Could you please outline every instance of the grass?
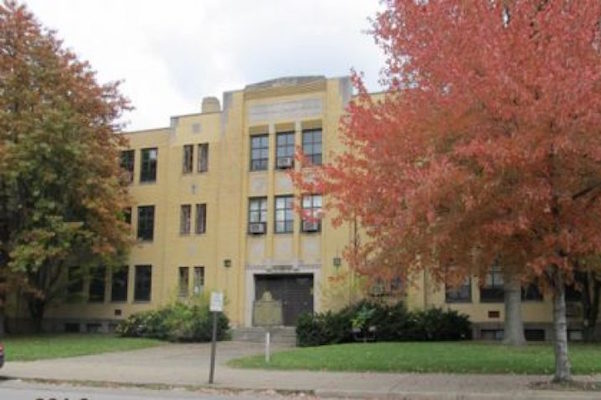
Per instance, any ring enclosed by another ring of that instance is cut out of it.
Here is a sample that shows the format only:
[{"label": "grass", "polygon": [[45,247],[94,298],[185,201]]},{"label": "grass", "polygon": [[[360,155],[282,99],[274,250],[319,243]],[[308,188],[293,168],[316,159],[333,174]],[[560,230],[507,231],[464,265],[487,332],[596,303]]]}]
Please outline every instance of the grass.
[{"label": "grass", "polygon": [[5,361],[29,361],[45,359],[70,357],[110,352],[133,350],[155,346],[162,343],[153,339],[123,338],[110,335],[96,334],[43,334],[41,335],[7,336],[2,339],[5,349]]},{"label": "grass", "polygon": [[[550,374],[554,372],[554,359],[553,346],[549,344],[531,344],[527,346],[516,348],[493,343],[463,342],[430,342],[408,343],[396,343],[347,344],[301,348],[273,354],[269,364],[265,363],[264,355],[260,355],[232,360],[227,364],[233,367],[292,370],[296,369],[338,371],[409,372],[479,373]],[[571,344],[569,348],[573,374],[586,374],[601,373],[601,345]]]}]

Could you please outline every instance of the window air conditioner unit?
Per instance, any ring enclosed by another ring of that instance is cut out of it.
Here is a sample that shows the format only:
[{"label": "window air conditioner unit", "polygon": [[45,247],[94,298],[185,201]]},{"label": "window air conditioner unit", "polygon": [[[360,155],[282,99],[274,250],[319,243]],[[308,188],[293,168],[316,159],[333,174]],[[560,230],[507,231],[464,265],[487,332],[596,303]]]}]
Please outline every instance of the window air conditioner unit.
[{"label": "window air conditioner unit", "polygon": [[319,231],[319,222],[317,221],[303,221],[303,231],[306,232],[315,232]]},{"label": "window air conditioner unit", "polygon": [[277,168],[282,169],[291,168],[293,165],[293,158],[291,157],[282,157],[277,159]]},{"label": "window air conditioner unit", "polygon": [[264,234],[265,232],[265,223],[260,222],[258,223],[250,223],[249,228],[249,232],[252,234]]}]

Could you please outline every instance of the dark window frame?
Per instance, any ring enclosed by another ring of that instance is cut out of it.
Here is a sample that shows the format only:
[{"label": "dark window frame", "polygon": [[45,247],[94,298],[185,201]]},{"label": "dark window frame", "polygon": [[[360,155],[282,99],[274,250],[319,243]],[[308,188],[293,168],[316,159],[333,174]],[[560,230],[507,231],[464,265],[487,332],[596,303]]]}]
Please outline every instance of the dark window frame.
[{"label": "dark window frame", "polygon": [[194,160],[194,144],[187,144],[182,146],[182,174],[189,174],[193,172]]},{"label": "dark window frame", "polygon": [[[280,234],[289,233],[293,233],[294,227],[294,196],[290,195],[286,195],[282,196],[275,196],[274,213],[274,232]],[[278,200],[282,200],[284,207],[278,207]],[[278,218],[278,213],[283,213],[284,219]],[[283,224],[283,229],[278,228],[278,224]]]},{"label": "dark window frame", "polygon": [[497,265],[493,265],[490,269],[486,276],[486,280],[485,285],[480,288],[480,303],[495,303],[504,302],[504,287],[503,272],[501,267]]},{"label": "dark window frame", "polygon": [[192,208],[190,204],[184,204],[180,206],[180,225],[179,229],[180,235],[189,235],[191,232],[191,230]]},{"label": "dark window frame", "polygon": [[[306,129],[302,131],[302,146],[303,156],[310,161],[311,165],[322,165],[323,161],[323,132],[322,128],[317,128],[315,129]],[[319,133],[318,140],[317,139],[317,133]]]},{"label": "dark window frame", "polygon": [[134,288],[134,302],[150,302],[152,297],[152,265],[135,265]]},{"label": "dark window frame", "polygon": [[526,302],[540,302],[544,301],[544,297],[537,284],[531,283],[521,288],[521,301]]},{"label": "dark window frame", "polygon": [[[250,171],[264,171],[268,169],[269,157],[269,134],[250,135]],[[256,153],[260,156],[255,157]]]},{"label": "dark window frame", "polygon": [[141,241],[154,241],[154,228],[155,206],[151,205],[146,206],[138,206],[138,220],[137,239]]},{"label": "dark window frame", "polygon": [[201,234],[205,234],[207,229],[207,203],[199,203],[195,205],[195,234],[199,235]]},{"label": "dark window frame", "polygon": [[122,150],[120,158],[120,164],[121,168],[127,172],[128,176],[127,182],[132,183],[134,179],[135,152],[135,150]]},{"label": "dark window frame", "polygon": [[128,300],[129,269],[129,265],[126,265],[113,270],[111,274],[111,302],[127,302]]},{"label": "dark window frame", "polygon": [[[276,133],[276,142],[275,165],[276,169],[284,169],[293,168],[294,164],[295,142],[295,131],[284,131]],[[291,158],[293,163],[288,167],[279,167],[279,159]]]},{"label": "dark window frame", "polygon": [[199,295],[204,292],[205,284],[205,266],[194,266],[193,273],[193,278],[192,289],[194,295]]},{"label": "dark window frame", "polygon": [[[267,197],[263,196],[259,197],[253,197],[249,198],[248,213],[248,220],[249,232],[250,230],[250,224],[255,223],[263,223],[265,227],[265,233],[267,233],[267,217],[268,208]],[[253,204],[258,204],[258,208],[253,209]]]},{"label": "dark window frame", "polygon": [[107,270],[105,266],[96,266],[90,269],[89,277],[88,294],[88,303],[104,303],[106,296],[106,284]]},{"label": "dark window frame", "polygon": [[[158,157],[158,147],[153,147],[151,148],[147,148],[141,149],[140,166],[140,183],[151,183],[156,182],[157,177]],[[150,155],[154,152],[154,158]]]},{"label": "dark window frame", "polygon": [[[302,196],[301,201],[302,214],[301,231],[304,232],[313,232],[304,229],[304,221],[317,222],[318,226],[317,230],[314,232],[321,232],[321,220],[323,208],[323,196],[320,194],[307,194]],[[319,206],[316,206],[316,199],[319,198]],[[305,200],[309,199],[309,204],[307,205]]]},{"label": "dark window frame", "polygon": [[445,303],[472,303],[472,281],[471,277],[467,277],[461,285],[457,287],[451,287],[447,284],[445,284]]},{"label": "dark window frame", "polygon": [[200,143],[202,144],[198,144],[198,151],[197,172],[202,173],[208,172],[209,154],[209,143]]},{"label": "dark window frame", "polygon": [[84,289],[84,281],[83,268],[79,266],[70,266],[67,271],[67,297],[82,296]]},{"label": "dark window frame", "polygon": [[181,298],[185,298],[189,296],[190,288],[190,268],[187,266],[178,266],[178,296]]}]

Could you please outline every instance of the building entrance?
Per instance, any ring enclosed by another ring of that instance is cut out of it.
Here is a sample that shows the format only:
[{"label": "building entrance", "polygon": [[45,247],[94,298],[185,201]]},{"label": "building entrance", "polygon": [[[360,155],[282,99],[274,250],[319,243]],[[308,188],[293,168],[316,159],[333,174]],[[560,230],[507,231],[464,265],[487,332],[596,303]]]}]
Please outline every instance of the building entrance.
[{"label": "building entrance", "polygon": [[297,274],[271,275],[255,275],[255,300],[260,300],[265,292],[269,291],[273,299],[282,302],[283,316],[283,322],[285,326],[295,326],[299,315],[308,312],[313,312],[314,303],[313,290],[313,274]]}]

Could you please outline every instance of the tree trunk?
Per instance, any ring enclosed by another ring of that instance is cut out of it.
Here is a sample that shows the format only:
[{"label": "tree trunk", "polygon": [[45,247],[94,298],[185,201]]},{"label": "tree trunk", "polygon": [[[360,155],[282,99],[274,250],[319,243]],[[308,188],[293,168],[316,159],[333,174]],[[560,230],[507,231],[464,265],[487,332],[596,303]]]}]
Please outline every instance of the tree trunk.
[{"label": "tree trunk", "polygon": [[554,280],[554,317],[555,347],[555,372],[553,382],[566,382],[571,380],[571,367],[568,355],[567,324],[566,313],[565,290],[563,275],[561,271],[556,270]]},{"label": "tree trunk", "polygon": [[505,314],[504,337],[503,343],[507,345],[518,346],[525,345],[526,343],[524,333],[524,329],[522,317],[521,302],[521,283],[519,278],[513,275],[507,274],[504,277],[504,296]]}]

